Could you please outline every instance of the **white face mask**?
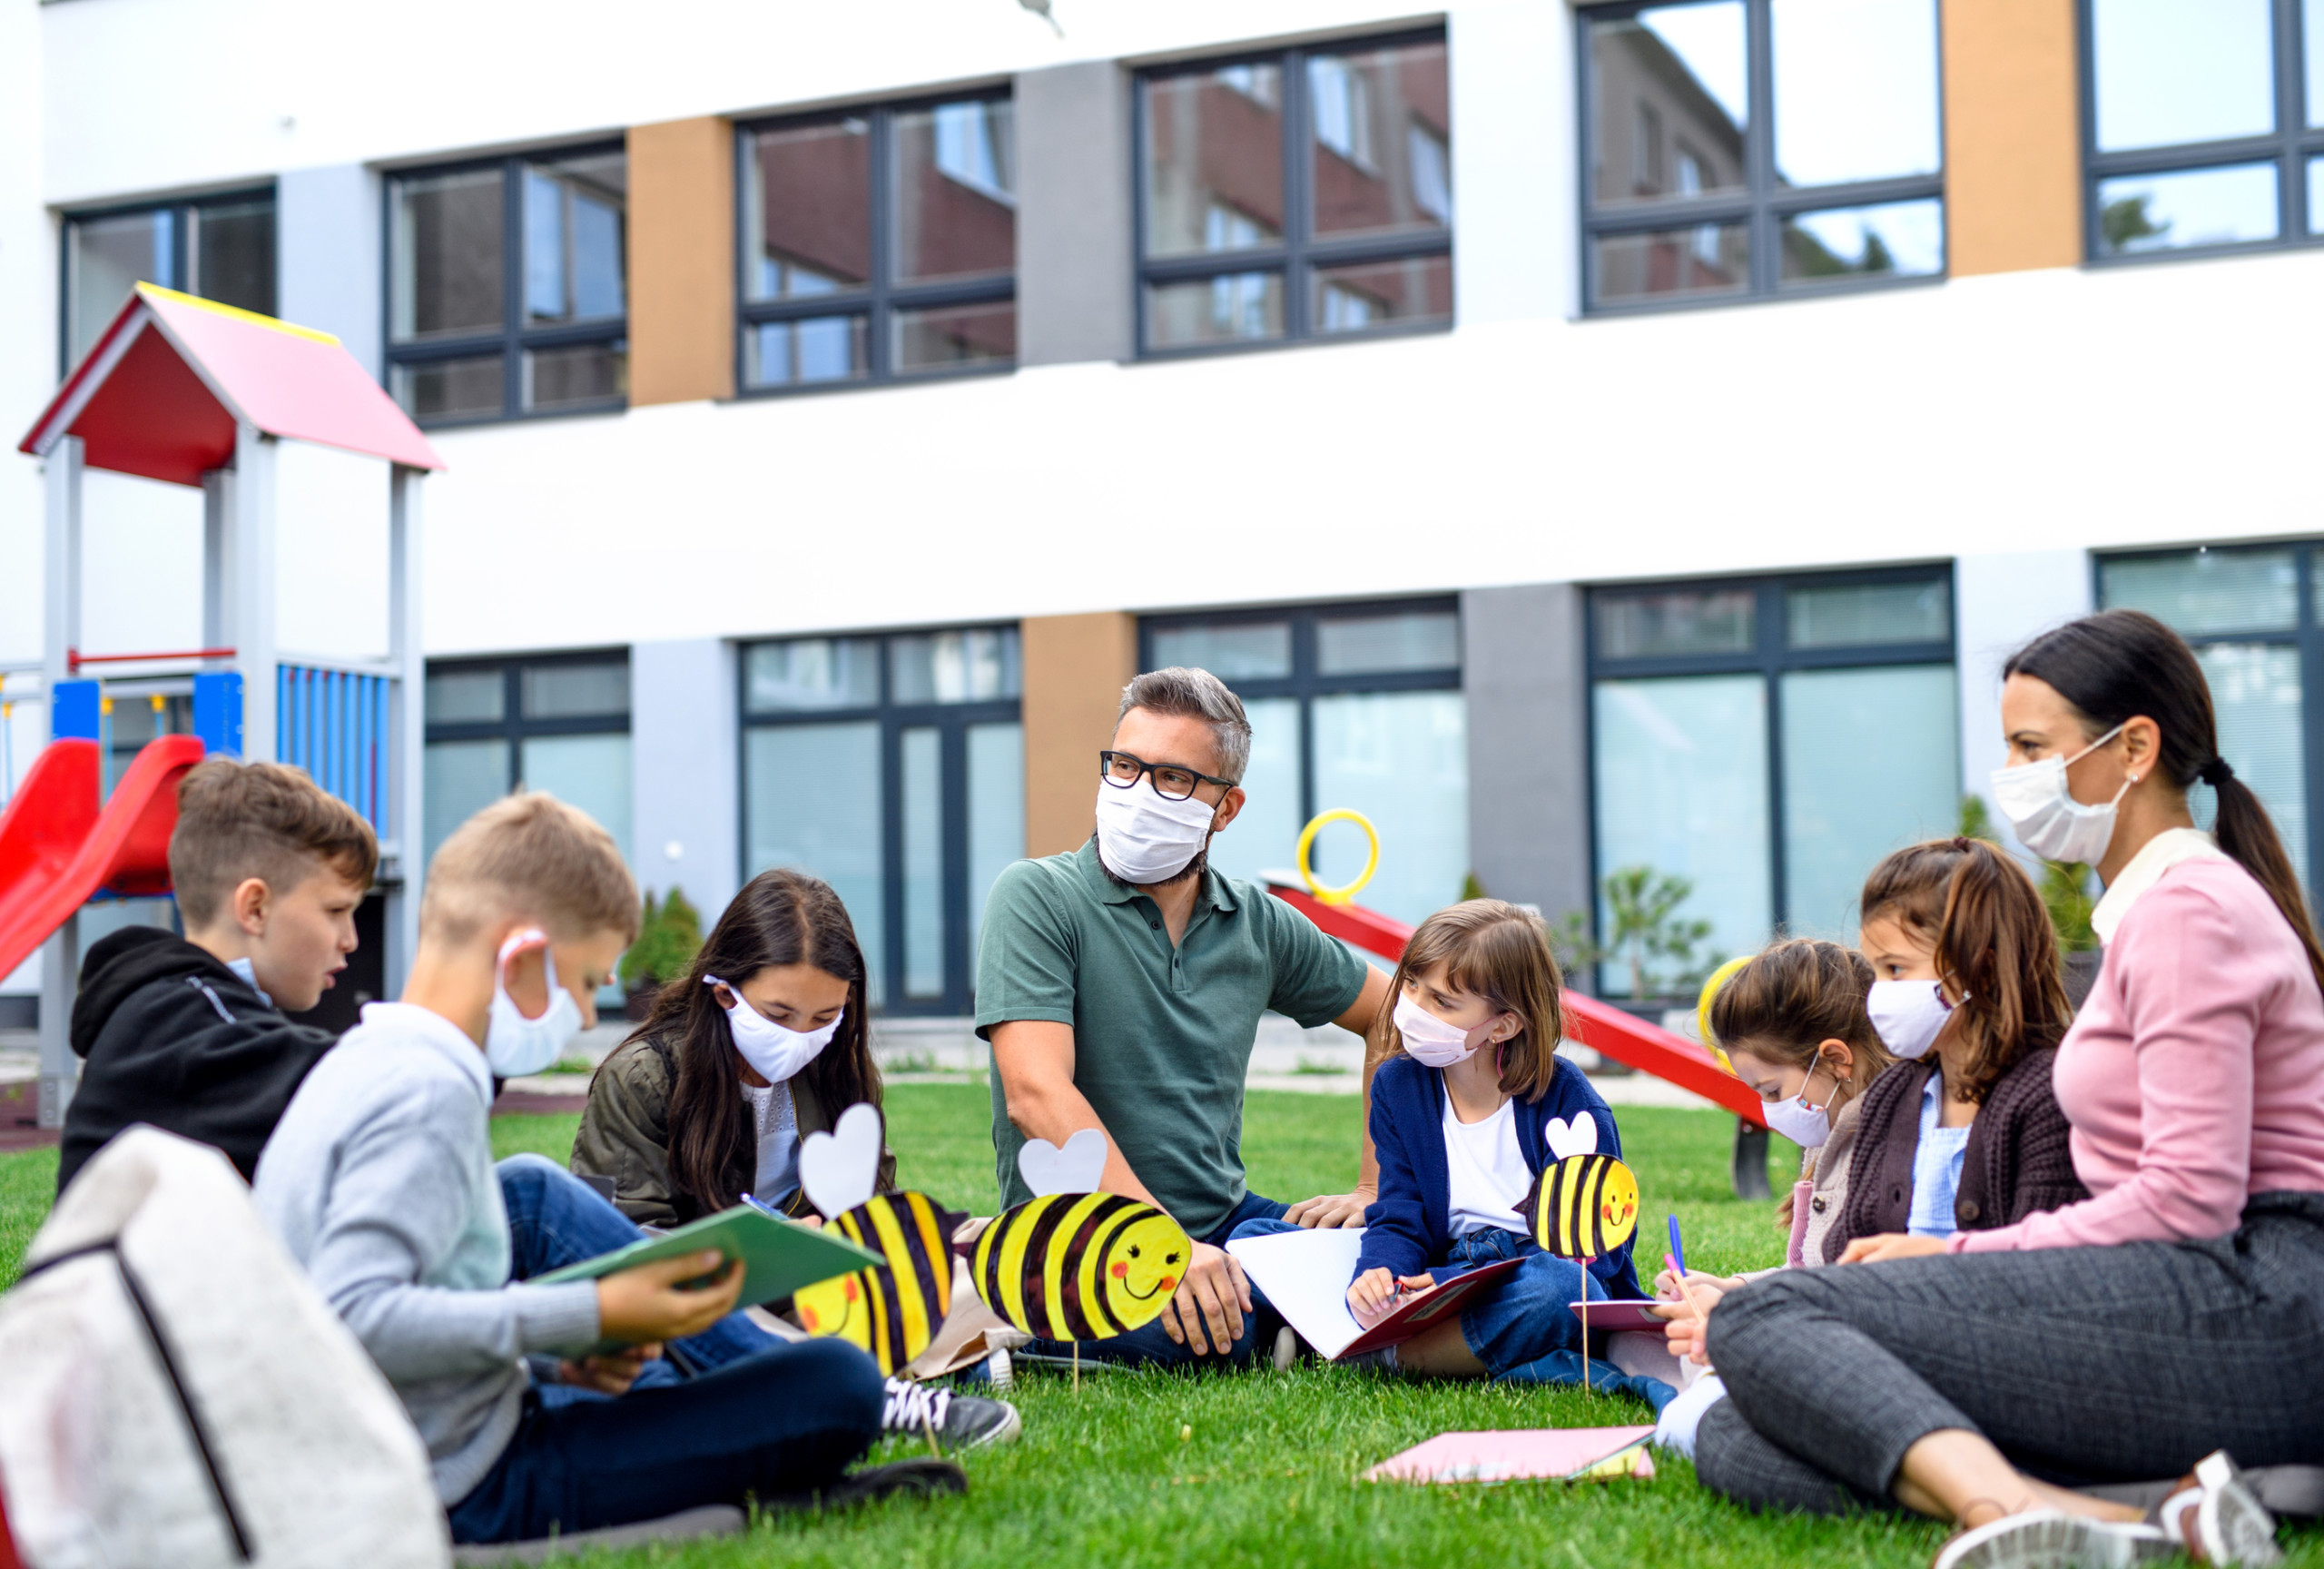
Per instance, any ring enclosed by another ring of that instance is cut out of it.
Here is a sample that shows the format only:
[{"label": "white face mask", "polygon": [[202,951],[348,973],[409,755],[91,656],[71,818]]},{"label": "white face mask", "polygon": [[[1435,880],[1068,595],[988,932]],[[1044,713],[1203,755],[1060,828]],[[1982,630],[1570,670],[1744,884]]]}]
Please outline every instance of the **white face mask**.
[{"label": "white face mask", "polygon": [[1950,1016],[1953,1005],[1945,999],[1939,983],[1932,981],[1875,981],[1866,998],[1867,1012],[1884,1044],[1900,1059],[1917,1060],[1926,1052]]},{"label": "white face mask", "polygon": [[552,952],[544,946],[542,955],[549,1003],[538,1018],[526,1018],[507,992],[507,967],[517,949],[527,942],[547,941],[538,929],[513,933],[500,950],[484,1050],[492,1073],[507,1080],[538,1073],[556,1062],[584,1027],[579,1007],[571,992],[558,982]]},{"label": "white face mask", "polygon": [[2031,854],[2055,862],[2094,863],[2102,857],[2112,837],[2118,804],[2136,779],[2128,776],[2112,799],[2097,806],[2078,802],[2071,794],[2065,770],[2122,732],[2119,725],[2069,758],[2055,756],[1992,772],[1991,782],[1994,802],[2022,844]]},{"label": "white face mask", "polygon": [[1196,796],[1171,801],[1154,790],[1150,774],[1126,790],[1101,781],[1097,788],[1096,827],[1100,855],[1106,866],[1123,880],[1139,887],[1167,883],[1184,872],[1206,845],[1217,808]]},{"label": "white face mask", "polygon": [[768,1019],[757,1011],[732,984],[714,977],[705,977],[704,984],[726,989],[734,998],[734,1006],[725,1010],[729,1033],[736,1049],[753,1070],[771,1083],[786,1082],[818,1056],[831,1041],[844,1017],[844,1008],[827,1023],[810,1032],[794,1031]]},{"label": "white face mask", "polygon": [[[1764,1113],[1772,1130],[1803,1148],[1817,1149],[1827,1141],[1831,1130],[1829,1099],[1821,1107],[1808,1102],[1807,1091],[1817,1070],[1827,1067],[1820,1060],[1809,1071],[1796,1096],[1765,1105]],[[1834,1094],[1837,1089],[1837,1075]]]},{"label": "white face mask", "polygon": [[1440,1069],[1452,1067],[1471,1057],[1482,1043],[1500,1016],[1467,1031],[1443,1021],[1418,1005],[1408,994],[1400,992],[1393,1012],[1393,1021],[1406,1054],[1426,1066]]}]

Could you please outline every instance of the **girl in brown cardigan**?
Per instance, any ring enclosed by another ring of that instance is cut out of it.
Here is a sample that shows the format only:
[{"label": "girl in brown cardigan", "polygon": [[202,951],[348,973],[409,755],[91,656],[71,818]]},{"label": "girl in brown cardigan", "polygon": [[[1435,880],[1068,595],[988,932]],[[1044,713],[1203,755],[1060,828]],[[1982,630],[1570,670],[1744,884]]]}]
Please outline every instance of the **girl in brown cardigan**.
[{"label": "girl in brown cardigan", "polygon": [[1957,837],[1898,850],[1874,869],[1861,897],[1861,949],[1877,977],[1869,1002],[1874,1021],[1902,1061],[1875,1081],[1861,1102],[1845,1211],[1823,1236],[1823,1259],[1837,1262],[1853,1238],[1907,1231],[1932,1236],[2003,1226],[2087,1197],[2071,1162],[2068,1126],[2051,1089],[2055,1048],[2072,1021],[2052,923],[2033,882],[2018,863],[1988,842]]}]

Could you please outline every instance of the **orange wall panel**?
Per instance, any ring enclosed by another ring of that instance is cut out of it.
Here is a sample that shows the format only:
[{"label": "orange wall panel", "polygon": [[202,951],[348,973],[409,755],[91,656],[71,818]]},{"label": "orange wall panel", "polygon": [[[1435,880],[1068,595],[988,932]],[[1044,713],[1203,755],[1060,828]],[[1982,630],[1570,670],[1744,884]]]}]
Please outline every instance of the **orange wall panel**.
[{"label": "orange wall panel", "polygon": [[1122,687],[1137,674],[1137,623],[1128,613],[1100,613],[1028,618],[1020,623],[1026,765],[1027,854],[1039,856],[1078,849],[1093,832],[1098,772],[1096,754],[1110,741]]},{"label": "orange wall panel", "polygon": [[1949,271],[1953,277],[2078,264],[2083,260],[2076,25],[2074,0],[1942,0]]},{"label": "orange wall panel", "polygon": [[724,398],[734,395],[734,132],[730,121],[712,116],[636,127],[628,132],[629,401],[633,406]]}]

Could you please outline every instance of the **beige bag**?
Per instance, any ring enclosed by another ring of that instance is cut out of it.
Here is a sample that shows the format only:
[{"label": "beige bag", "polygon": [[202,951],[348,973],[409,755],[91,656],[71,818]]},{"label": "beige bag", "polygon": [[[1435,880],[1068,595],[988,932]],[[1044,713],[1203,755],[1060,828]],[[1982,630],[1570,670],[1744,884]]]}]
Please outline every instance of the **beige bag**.
[{"label": "beige bag", "polygon": [[116,1137],[80,1172],[32,1243],[21,1281],[0,1302],[0,1466],[8,1520],[29,1569],[152,1565],[181,1569],[364,1565],[366,1569],[439,1569],[449,1563],[448,1532],[423,1446],[384,1377],[267,1229],[241,1179],[218,1151],[145,1126]]}]

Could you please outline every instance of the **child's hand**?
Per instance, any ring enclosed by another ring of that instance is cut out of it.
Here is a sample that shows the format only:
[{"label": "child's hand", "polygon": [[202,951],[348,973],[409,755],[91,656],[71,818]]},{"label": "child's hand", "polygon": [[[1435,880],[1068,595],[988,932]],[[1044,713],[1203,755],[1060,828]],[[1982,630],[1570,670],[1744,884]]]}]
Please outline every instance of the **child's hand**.
[{"label": "child's hand", "polygon": [[[1744,1282],[1738,1278],[1724,1278],[1701,1272],[1690,1272],[1686,1278],[1687,1288],[1706,1313],[1721,1296],[1738,1288]],[[1666,1268],[1654,1278],[1653,1294],[1660,1301],[1678,1304],[1681,1311],[1685,1310],[1686,1294],[1681,1291],[1676,1273]]]},{"label": "child's hand", "polygon": [[611,1396],[625,1395],[649,1361],[661,1357],[662,1348],[659,1344],[650,1343],[576,1361],[564,1361],[559,1364],[559,1377],[562,1383]]},{"label": "child's hand", "polygon": [[[743,1272],[738,1258],[720,1268],[723,1253],[712,1249],[640,1266],[602,1278],[597,1283],[600,1335],[606,1338],[639,1345],[684,1337],[704,1331],[733,1309],[742,1289]],[[708,1285],[683,1290],[679,1283],[709,1277]]]},{"label": "child's hand", "polygon": [[1435,1283],[1428,1273],[1397,1278],[1383,1266],[1363,1273],[1351,1286],[1346,1296],[1352,1313],[1360,1324],[1369,1327],[1394,1308],[1398,1295],[1428,1289]]},{"label": "child's hand", "polygon": [[1673,1356],[1683,1361],[1690,1359],[1699,1365],[1708,1367],[1706,1323],[1680,1308],[1681,1316],[1668,1324],[1665,1331],[1667,1347]]},{"label": "child's hand", "polygon": [[1847,1245],[1839,1262],[1846,1264],[1865,1263],[1935,1255],[1947,1251],[1947,1242],[1942,1238],[1900,1234],[1884,1234],[1856,1238]]}]

